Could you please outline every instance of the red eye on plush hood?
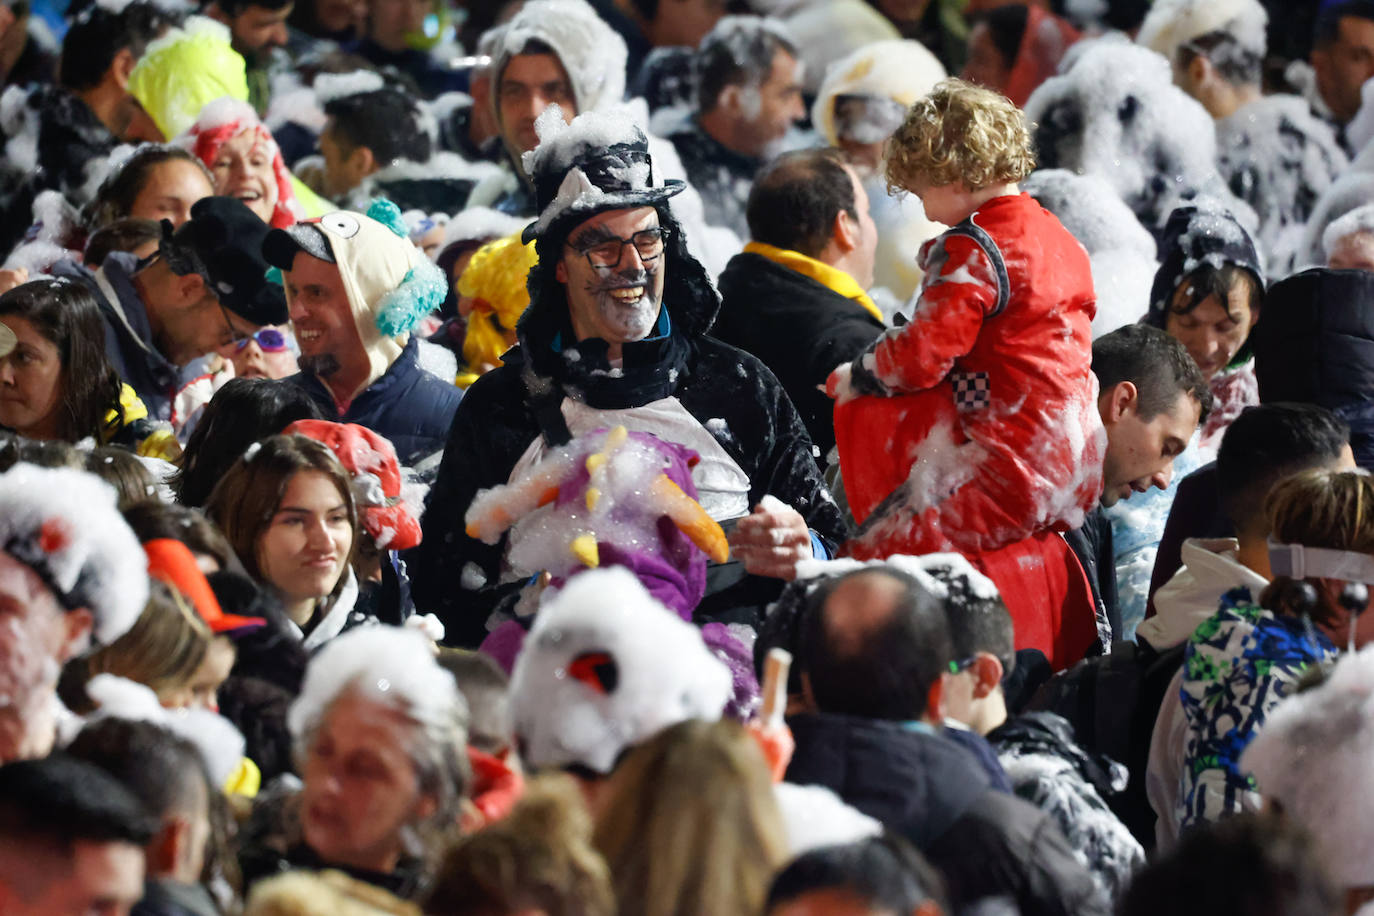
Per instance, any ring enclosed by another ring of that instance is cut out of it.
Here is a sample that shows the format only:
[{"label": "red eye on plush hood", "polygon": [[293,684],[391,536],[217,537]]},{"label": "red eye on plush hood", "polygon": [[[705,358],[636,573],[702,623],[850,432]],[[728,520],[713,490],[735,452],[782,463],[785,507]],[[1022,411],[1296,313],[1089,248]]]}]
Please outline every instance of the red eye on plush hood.
[{"label": "red eye on plush hood", "polygon": [[599,692],[609,695],[615,691],[618,683],[618,665],[611,655],[603,651],[597,651],[580,654],[569,664],[568,671],[571,677],[588,685]]}]

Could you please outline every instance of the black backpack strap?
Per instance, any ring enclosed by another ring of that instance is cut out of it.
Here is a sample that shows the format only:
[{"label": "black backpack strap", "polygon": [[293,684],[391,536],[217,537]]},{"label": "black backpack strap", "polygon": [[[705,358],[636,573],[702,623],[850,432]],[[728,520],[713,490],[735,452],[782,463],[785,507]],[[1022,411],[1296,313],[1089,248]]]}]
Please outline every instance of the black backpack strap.
[{"label": "black backpack strap", "polygon": [[947,231],[946,235],[959,235],[969,238],[979,246],[992,264],[998,287],[997,301],[995,307],[988,317],[993,317],[1001,313],[1007,305],[1010,297],[1010,286],[1009,277],[1004,260],[996,243],[989,234],[970,219],[968,219]]}]

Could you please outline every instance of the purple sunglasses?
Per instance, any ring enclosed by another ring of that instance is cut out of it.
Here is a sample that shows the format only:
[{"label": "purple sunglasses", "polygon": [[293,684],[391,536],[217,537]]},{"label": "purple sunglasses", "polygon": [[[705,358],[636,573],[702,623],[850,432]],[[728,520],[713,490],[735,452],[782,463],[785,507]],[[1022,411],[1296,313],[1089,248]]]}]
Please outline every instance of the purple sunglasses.
[{"label": "purple sunglasses", "polygon": [[273,328],[263,328],[250,335],[237,337],[235,341],[236,352],[245,349],[250,341],[255,341],[263,352],[279,352],[288,348],[285,336],[281,331]]}]

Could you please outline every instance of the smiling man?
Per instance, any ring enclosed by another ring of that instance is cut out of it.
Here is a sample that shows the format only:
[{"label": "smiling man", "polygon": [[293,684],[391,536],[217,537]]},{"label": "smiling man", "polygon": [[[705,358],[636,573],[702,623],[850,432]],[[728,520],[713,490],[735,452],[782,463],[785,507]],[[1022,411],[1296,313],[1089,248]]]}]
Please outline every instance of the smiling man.
[{"label": "smiling man", "polygon": [[713,519],[733,528],[731,547],[736,564],[708,570],[706,596],[695,614],[699,621],[722,620],[758,623],[762,607],[779,593],[778,578],[792,578],[797,561],[826,553],[843,531],[838,511],[823,485],[805,428],[777,379],[758,359],[706,336],[720,304],[705,268],[688,253],[687,242],[667,203],[683,186],[658,182],[645,136],[626,119],[613,113],[587,112],[565,126],[559,112],[550,110],[537,123],[541,144],[527,161],[541,215],[523,234],[536,242],[538,262],[528,277],[531,303],[518,324],[518,345],[503,357],[504,364],[475,382],[459,408],[424,519],[424,539],[408,558],[416,603],[442,616],[451,640],[475,646],[483,637],[489,612],[519,591],[520,583],[498,585],[509,540],[491,546],[465,534],[462,517],[478,490],[501,484],[574,436],[620,424],[680,445],[700,455],[692,474],[701,505]]},{"label": "smiling man", "polygon": [[381,199],[364,214],[342,210],[268,234],[262,246],[265,259],[282,271],[291,322],[300,350],[300,374],[289,378],[316,401],[329,419],[365,426],[392,442],[402,463],[413,468],[440,451],[462,394],[453,384],[422,369],[418,355],[419,342],[410,336],[415,325],[441,302],[447,287],[442,274],[408,239],[397,207]]}]

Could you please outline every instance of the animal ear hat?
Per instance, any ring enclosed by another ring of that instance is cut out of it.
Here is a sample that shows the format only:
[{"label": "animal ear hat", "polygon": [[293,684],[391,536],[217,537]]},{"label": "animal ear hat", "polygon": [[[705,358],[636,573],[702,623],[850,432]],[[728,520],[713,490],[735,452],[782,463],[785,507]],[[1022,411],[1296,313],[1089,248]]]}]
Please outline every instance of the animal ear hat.
[{"label": "animal ear hat", "polygon": [[270,232],[262,244],[265,259],[282,272],[290,272],[299,254],[337,265],[361,341],[370,361],[369,385],[386,372],[402,351],[414,326],[442,304],[449,288],[442,272],[412,244],[398,206],[382,198],[373,202],[366,214],[349,211],[336,211],[319,218]]}]

